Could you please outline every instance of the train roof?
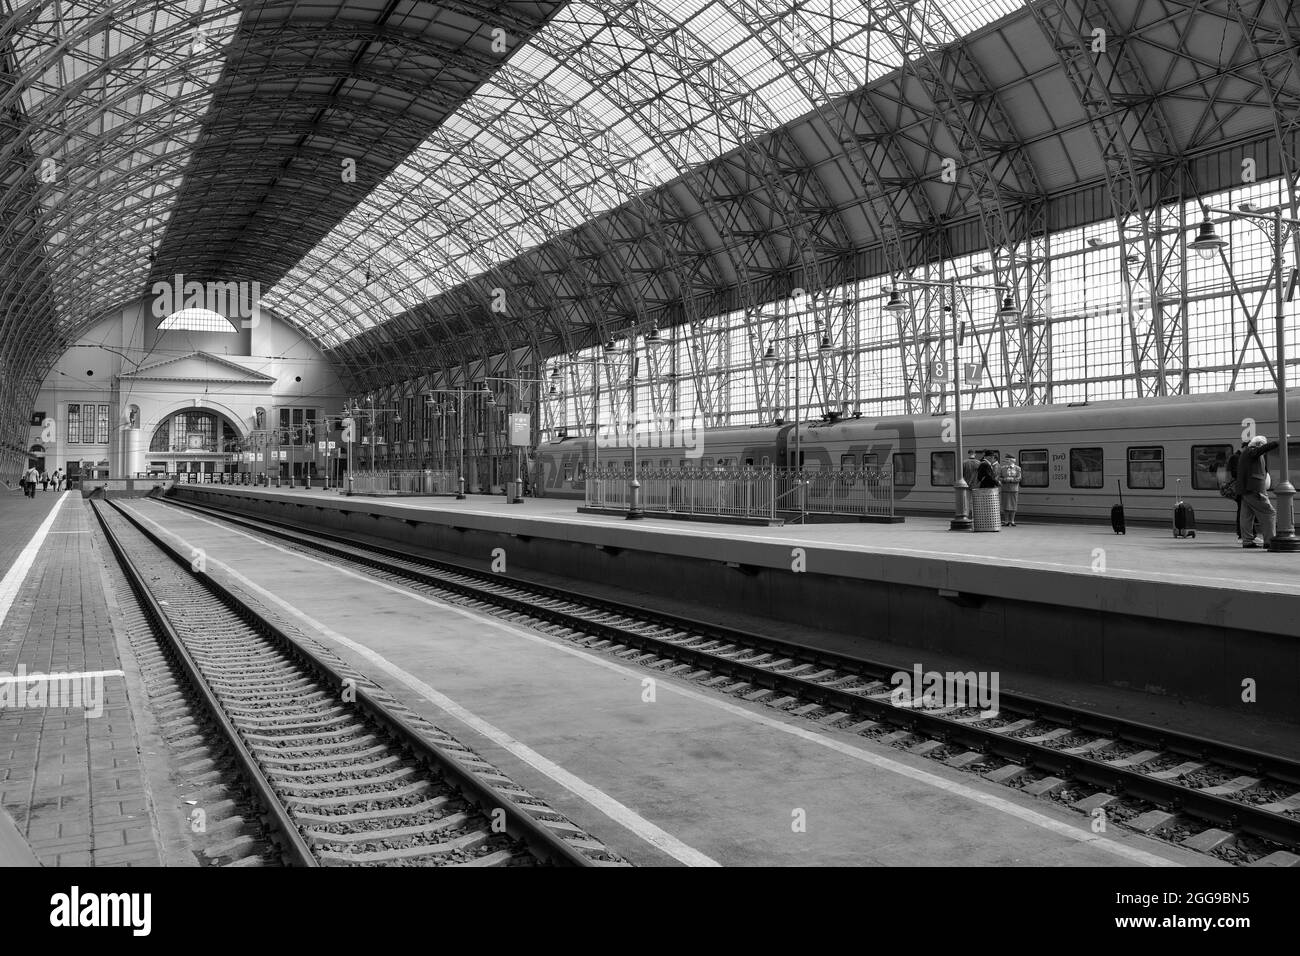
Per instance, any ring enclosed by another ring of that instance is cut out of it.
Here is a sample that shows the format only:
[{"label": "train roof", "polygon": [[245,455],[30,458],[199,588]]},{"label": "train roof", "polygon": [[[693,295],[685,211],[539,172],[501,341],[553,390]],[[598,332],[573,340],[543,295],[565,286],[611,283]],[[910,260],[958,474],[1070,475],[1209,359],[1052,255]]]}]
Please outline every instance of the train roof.
[{"label": "train roof", "polygon": [[[1070,403],[963,410],[963,424],[975,425],[974,434],[982,430],[978,426],[995,423],[1000,427],[1020,424],[1016,419],[1023,419],[1025,425],[1040,424],[1043,416],[1071,417],[1077,427],[1088,427],[1112,421],[1115,415],[1128,411],[1152,413],[1147,420],[1153,425],[1179,423],[1189,407],[1207,410],[1215,405],[1258,406],[1261,410],[1260,417],[1265,423],[1273,419],[1268,413],[1276,406],[1276,389],[1201,393],[1189,395],[1117,399]],[[881,426],[935,424],[952,415],[952,410],[942,412],[907,415],[885,415],[873,417],[801,420],[800,427],[816,431],[839,430],[865,426],[875,430]],[[774,423],[735,425],[704,429],[714,440],[725,439],[741,442],[751,436],[757,440],[770,440],[772,432],[779,428],[793,428],[794,421],[785,421],[779,426]],[[1287,389],[1289,403],[1300,399],[1300,388]],[[571,436],[564,439],[552,438],[550,442],[586,440],[590,436]]]}]

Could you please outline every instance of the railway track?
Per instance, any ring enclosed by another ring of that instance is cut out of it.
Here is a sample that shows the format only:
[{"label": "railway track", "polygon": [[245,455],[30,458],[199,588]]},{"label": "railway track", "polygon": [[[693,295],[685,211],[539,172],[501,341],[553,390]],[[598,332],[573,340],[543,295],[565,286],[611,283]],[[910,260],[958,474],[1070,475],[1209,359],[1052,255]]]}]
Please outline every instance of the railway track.
[{"label": "railway track", "polygon": [[169,775],[176,797],[186,809],[189,846],[200,866],[258,867],[279,864],[279,854],[265,831],[259,807],[251,800],[248,787],[235,769],[236,761],[204,707],[198,700],[164,634],[155,626],[120,566],[105,565],[120,614],[120,623],[132,653],[168,757]]},{"label": "railway track", "polygon": [[449,736],[401,706],[376,687],[295,640],[192,563],[190,558],[154,535],[131,514],[109,501],[92,503],[104,533],[145,615],[165,640],[169,655],[202,708],[206,732],[214,732],[263,819],[262,836],[285,865],[581,865],[621,862],[605,848]]},{"label": "railway track", "polygon": [[374,542],[360,543],[316,529],[310,531],[261,517],[253,519],[195,503],[168,500],[166,504],[216,518],[314,554],[325,554],[372,574],[442,599],[488,612],[655,671],[667,673],[786,711],[825,726],[857,733],[1077,809],[1240,865],[1266,859],[1275,852],[1300,850],[1300,763],[1290,759],[1017,694],[1001,693],[999,716],[987,719],[974,707],[895,706],[890,679],[900,668],[558,588],[513,579]]}]

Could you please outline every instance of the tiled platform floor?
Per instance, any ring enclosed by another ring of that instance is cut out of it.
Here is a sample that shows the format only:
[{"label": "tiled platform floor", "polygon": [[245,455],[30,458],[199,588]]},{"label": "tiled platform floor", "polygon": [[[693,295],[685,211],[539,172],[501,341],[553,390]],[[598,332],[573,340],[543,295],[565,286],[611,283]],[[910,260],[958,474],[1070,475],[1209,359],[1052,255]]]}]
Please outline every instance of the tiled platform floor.
[{"label": "tiled platform floor", "polygon": [[[51,692],[64,683],[44,682],[44,701],[33,684],[11,685],[9,698],[0,708],[0,802],[43,865],[155,865],[159,863],[136,736],[123,676],[111,674],[121,669],[100,574],[101,557],[90,532],[93,515],[79,494],[69,494],[63,501],[32,566],[17,590],[0,627],[0,678],[16,674],[109,672],[92,680],[90,694],[55,701]],[[39,523],[27,509],[54,510],[57,495],[37,493],[37,503],[17,496],[0,499],[0,529],[5,545],[5,571],[27,544]],[[52,706],[57,702],[89,706]]]}]

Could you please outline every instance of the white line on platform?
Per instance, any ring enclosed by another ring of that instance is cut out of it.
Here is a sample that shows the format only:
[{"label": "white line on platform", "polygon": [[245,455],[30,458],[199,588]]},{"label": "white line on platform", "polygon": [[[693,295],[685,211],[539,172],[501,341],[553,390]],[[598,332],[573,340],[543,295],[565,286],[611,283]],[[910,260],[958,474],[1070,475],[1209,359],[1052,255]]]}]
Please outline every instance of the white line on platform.
[{"label": "white line on platform", "polygon": [[21,586],[30,570],[41,547],[70,492],[66,490],[58,499],[50,512],[11,566],[0,583],[0,627],[4,623]]},{"label": "white line on platform", "polygon": [[[218,567],[242,585],[318,632],[364,657],[455,718],[498,745],[591,805],[641,839],[688,866],[721,866],[718,862],[657,826],[611,796],[552,761],[375,652],[334,631],[278,596],[268,591],[222,562],[208,557],[209,566]],[[374,580],[277,546],[195,515],[187,515],[226,531],[232,531],[260,544],[265,544],[288,555],[309,560],[366,582]],[[132,508],[132,512],[163,534],[189,546],[180,536]],[[395,592],[405,596],[411,592],[393,587]],[[428,601],[436,606],[444,607],[440,602]]]},{"label": "white line on platform", "polygon": [[0,684],[17,683],[23,683],[53,680],[78,680],[92,678],[119,677],[125,677],[125,673],[120,670],[113,670],[82,672],[66,672],[32,673],[10,676],[0,676]]},{"label": "white line on platform", "polygon": [[[1178,862],[1048,816],[1000,796],[866,750],[845,741],[750,710],[713,695],[707,695],[660,678],[659,687],[730,714],[819,745],[882,770],[886,770],[993,809],[1076,842],[1085,843],[1143,865],[1157,867],[1182,866]],[[490,617],[348,570],[191,513],[185,515],[298,559],[303,559],[408,598],[444,610],[581,659],[639,682],[644,672]],[[217,565],[294,616],[380,666],[419,693],[443,696],[381,655],[332,631],[300,610],[209,556],[209,562]],[[637,831],[596,802],[536,764],[532,764],[628,828]],[[150,520],[153,525],[178,540],[184,540]],[[505,740],[514,741],[512,737],[492,727]]]}]

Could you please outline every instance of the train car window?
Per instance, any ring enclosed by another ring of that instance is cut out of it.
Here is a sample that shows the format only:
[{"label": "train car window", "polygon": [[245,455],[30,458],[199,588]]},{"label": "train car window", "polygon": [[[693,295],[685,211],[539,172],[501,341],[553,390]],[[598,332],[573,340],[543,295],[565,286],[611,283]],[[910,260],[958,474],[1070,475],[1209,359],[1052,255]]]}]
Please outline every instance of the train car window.
[{"label": "train car window", "polygon": [[754,458],[748,456],[745,460],[745,467],[750,468],[754,467]]},{"label": "train car window", "polygon": [[935,487],[949,487],[953,485],[955,469],[954,458],[954,452],[949,451],[931,453],[931,485]]},{"label": "train car window", "polygon": [[856,456],[852,454],[846,454],[841,456],[840,466],[842,470],[854,470],[856,467]]},{"label": "train car window", "polygon": [[632,461],[629,459],[623,461],[623,466],[624,470],[630,471],[632,468]]},{"label": "train car window", "polygon": [[640,466],[642,471],[647,471],[653,466],[653,462],[648,459],[640,459]]},{"label": "train car window", "polygon": [[877,470],[879,467],[879,456],[873,453],[871,454],[863,454],[862,459],[861,466],[863,470]]},{"label": "train car window", "polygon": [[1191,446],[1191,485],[1194,490],[1217,490],[1229,477],[1226,472],[1227,462],[1234,450],[1232,445],[1225,444]]},{"label": "train car window", "polygon": [[580,462],[577,466],[576,476],[579,481],[585,480],[587,470],[585,462]]},{"label": "train car window", "polygon": [[1022,472],[1021,487],[1049,487],[1049,457],[1047,449],[1021,449],[1019,453],[1019,462]]},{"label": "train car window", "polygon": [[895,453],[892,457],[894,486],[914,486],[916,482],[916,457],[914,453]]},{"label": "train car window", "polygon": [[770,467],[771,463],[770,456],[764,455],[761,459],[761,467],[766,468]]},{"label": "train car window", "polygon": [[1090,447],[1086,448],[1071,448],[1069,452],[1070,470],[1070,484],[1072,488],[1102,488],[1104,483],[1104,450],[1099,447]]},{"label": "train car window", "polygon": [[1129,489],[1163,489],[1165,482],[1164,450],[1162,446],[1146,446],[1142,447],[1131,447],[1127,449],[1128,470],[1127,481]]},{"label": "train car window", "polygon": [[563,471],[563,482],[569,482],[573,480],[573,465],[565,465]]},{"label": "train car window", "polygon": [[660,459],[660,468],[663,470],[667,470],[672,467],[671,463],[671,459]]}]

